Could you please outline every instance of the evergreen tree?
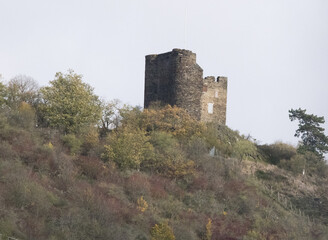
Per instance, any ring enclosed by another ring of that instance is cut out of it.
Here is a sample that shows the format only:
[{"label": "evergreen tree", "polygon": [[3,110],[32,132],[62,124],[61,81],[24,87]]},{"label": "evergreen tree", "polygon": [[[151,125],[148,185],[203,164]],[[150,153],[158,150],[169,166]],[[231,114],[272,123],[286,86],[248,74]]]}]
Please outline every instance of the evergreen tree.
[{"label": "evergreen tree", "polygon": [[319,117],[315,115],[311,114],[306,114],[306,110],[300,108],[295,110],[293,109],[289,110],[289,117],[291,121],[297,120],[299,121],[298,128],[294,136],[297,137],[301,137],[303,143],[299,146],[298,150],[301,154],[309,151],[314,153],[322,159],[324,154],[328,152],[328,137],[324,133],[325,129],[319,125],[326,123],[325,122],[324,117]]}]

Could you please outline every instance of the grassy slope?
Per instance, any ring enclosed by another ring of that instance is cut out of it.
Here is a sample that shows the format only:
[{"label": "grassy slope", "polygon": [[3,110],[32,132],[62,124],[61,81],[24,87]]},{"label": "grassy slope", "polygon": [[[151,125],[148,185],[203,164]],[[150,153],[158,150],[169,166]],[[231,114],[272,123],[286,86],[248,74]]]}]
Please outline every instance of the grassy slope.
[{"label": "grassy slope", "polygon": [[[71,156],[62,145],[58,137],[47,130],[36,132],[6,126],[1,128],[0,157],[0,232],[5,236],[13,236],[19,239],[139,239],[150,239],[150,229],[157,223],[168,221],[174,232],[176,239],[206,239],[206,226],[211,218],[211,228],[212,239],[328,239],[327,216],[327,181],[319,178],[295,176],[274,166],[259,162],[243,161],[220,157],[210,157],[205,154],[193,158],[197,166],[196,176],[182,179],[169,179],[156,174],[136,171],[120,171],[112,165],[103,163],[99,158],[77,155]],[[137,202],[141,196],[146,202],[147,207]],[[142,213],[140,206],[147,208]],[[53,146],[46,144],[51,141]]]}]

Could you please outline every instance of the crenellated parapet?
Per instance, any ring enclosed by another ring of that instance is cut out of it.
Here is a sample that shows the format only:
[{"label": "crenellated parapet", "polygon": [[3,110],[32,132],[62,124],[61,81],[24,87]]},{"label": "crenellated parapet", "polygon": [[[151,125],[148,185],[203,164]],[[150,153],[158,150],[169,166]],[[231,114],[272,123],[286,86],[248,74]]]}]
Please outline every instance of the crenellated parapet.
[{"label": "crenellated parapet", "polygon": [[226,124],[226,113],[227,91],[227,77],[220,76],[216,78],[213,76],[208,76],[203,79],[203,89],[201,99],[201,120],[207,122],[218,122],[222,124]]}]

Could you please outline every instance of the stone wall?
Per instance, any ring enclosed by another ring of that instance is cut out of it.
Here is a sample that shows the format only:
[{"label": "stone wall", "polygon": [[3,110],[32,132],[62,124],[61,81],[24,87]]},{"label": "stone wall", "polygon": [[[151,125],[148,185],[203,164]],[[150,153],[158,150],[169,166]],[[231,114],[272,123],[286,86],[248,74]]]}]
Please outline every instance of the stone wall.
[{"label": "stone wall", "polygon": [[173,86],[175,85],[176,65],[176,61],[171,53],[156,55],[150,55],[146,56],[145,84],[144,101],[144,107],[147,108],[152,102],[159,101],[165,104],[169,104],[173,106],[175,103],[175,90]]},{"label": "stone wall", "polygon": [[[226,113],[227,91],[227,77],[218,77],[216,80],[215,77],[206,77],[204,80],[203,91],[201,99],[201,121],[208,122],[214,122],[219,123],[225,125],[226,123]],[[212,104],[213,110],[210,114],[209,110],[209,104]]]},{"label": "stone wall", "polygon": [[176,105],[187,110],[187,112],[195,118],[200,120],[201,116],[201,108],[200,101],[202,93],[203,81],[202,83],[203,72],[202,68],[196,63],[196,54],[190,52],[179,51],[179,59],[177,63],[176,78],[176,82],[175,86],[176,92]]},{"label": "stone wall", "polygon": [[[196,119],[208,122],[217,122],[225,125],[226,118],[227,84],[227,78],[223,77],[216,78],[210,77],[203,79],[203,70],[196,62],[196,54],[188,50],[174,49],[170,52],[156,55],[147,55],[146,59],[144,105],[145,109],[153,102],[160,102],[163,104],[175,105],[185,109],[192,116]],[[213,107],[213,113],[208,113],[208,106],[209,102]]]},{"label": "stone wall", "polygon": [[149,107],[150,103],[155,101],[159,101],[163,104],[175,105],[182,108],[186,109],[188,113],[200,121],[200,103],[202,84],[202,79],[203,71],[196,62],[196,54],[192,53],[191,51],[178,49],[173,49],[173,51],[167,53],[156,55],[150,55],[146,56],[145,87],[145,91],[144,106],[145,108]]}]

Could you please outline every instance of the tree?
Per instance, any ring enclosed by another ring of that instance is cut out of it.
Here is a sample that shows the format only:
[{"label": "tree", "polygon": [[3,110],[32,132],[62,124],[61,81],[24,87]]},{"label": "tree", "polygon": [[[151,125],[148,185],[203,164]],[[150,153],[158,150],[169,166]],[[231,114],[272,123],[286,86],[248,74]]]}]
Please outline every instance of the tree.
[{"label": "tree", "polygon": [[167,221],[165,221],[165,222],[157,224],[155,224],[154,228],[153,226],[150,232],[151,234],[152,240],[175,240],[175,237],[172,228],[169,226]]},{"label": "tree", "polygon": [[[0,108],[6,101],[6,94],[7,96],[6,86],[0,81]],[[0,76],[0,80],[1,80],[1,74]]]},{"label": "tree", "polygon": [[9,119],[10,123],[16,126],[19,126],[26,129],[33,129],[31,128],[35,127],[35,111],[33,107],[29,104],[26,102],[21,102],[20,106],[16,109],[10,112],[9,117]]},{"label": "tree", "polygon": [[100,135],[103,137],[107,135],[107,134],[110,130],[118,127],[121,119],[120,112],[121,102],[117,99],[115,99],[111,101],[102,101],[101,104],[102,113],[100,125]]},{"label": "tree", "polygon": [[300,153],[304,153],[308,151],[315,153],[318,156],[323,159],[323,154],[328,152],[328,137],[324,133],[325,129],[319,125],[325,123],[324,117],[319,117],[315,115],[311,114],[306,114],[306,110],[300,108],[295,110],[293,109],[289,110],[289,117],[291,121],[297,120],[299,121],[298,128],[294,136],[297,137],[301,137],[303,143],[299,146],[298,150]]},{"label": "tree", "polygon": [[69,70],[67,74],[64,74],[60,72],[56,73],[55,80],[49,82],[51,86],[42,88],[40,92],[41,92],[43,98],[43,102],[40,106],[39,114],[41,115],[42,121],[47,123],[49,126],[57,128],[67,133],[78,133],[83,128],[95,124],[100,120],[101,114],[101,110],[99,98],[93,92],[93,88],[87,84],[82,82],[82,76],[74,73],[74,70]]},{"label": "tree", "polygon": [[159,109],[154,108],[144,109],[143,114],[143,118],[140,123],[142,128],[146,129],[148,131],[157,131],[170,132],[174,136],[175,136],[179,139],[183,139],[187,140],[194,136],[199,136],[203,133],[205,129],[205,125],[202,123],[193,119],[185,110],[177,107],[176,106],[172,107],[168,105],[164,107]]},{"label": "tree", "polygon": [[143,162],[153,158],[153,154],[154,150],[152,146],[149,141],[150,137],[146,135],[146,131],[138,129],[130,128],[126,127],[122,127],[109,135],[109,145],[105,145],[105,151],[102,157],[105,161],[109,160],[114,162],[120,169],[135,169],[139,170],[142,163]]},{"label": "tree", "polygon": [[11,79],[8,84],[7,89],[7,102],[8,106],[15,109],[16,108],[21,107],[19,106],[24,102],[28,103],[33,106],[36,102],[38,98],[38,92],[39,88],[38,85],[33,78],[23,75],[18,75]]},{"label": "tree", "polygon": [[178,141],[172,134],[167,132],[153,131],[150,135],[150,142],[154,148],[155,156],[154,158],[150,158],[142,163],[143,170],[145,169],[157,172],[166,177],[175,178],[182,178],[186,176],[191,176],[195,174],[195,163],[187,158],[185,153],[182,149]]}]

